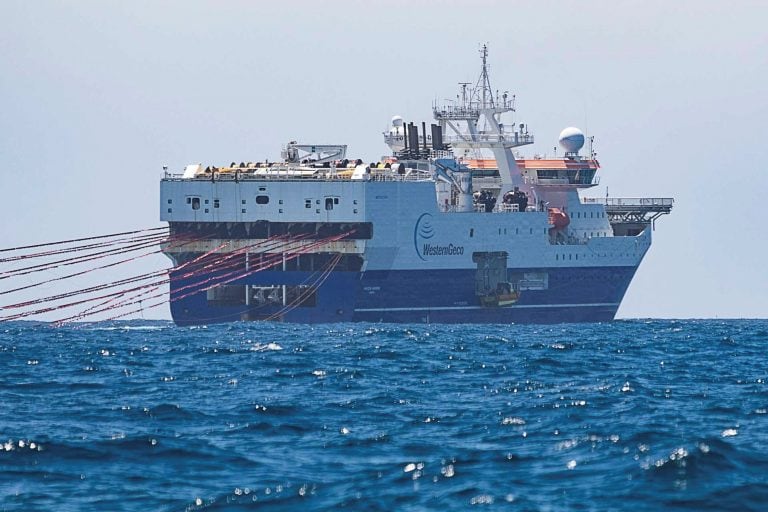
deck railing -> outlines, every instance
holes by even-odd
[[[586,204],[603,204],[607,206],[643,207],[656,206],[670,207],[673,206],[674,200],[673,198],[612,198],[582,198],[582,202]]]
[[[266,172],[254,173],[252,169],[247,172],[217,172],[213,175],[209,174],[199,174],[192,178],[184,178],[183,174],[165,172],[164,180],[175,181],[187,180],[200,181],[305,181],[309,180],[330,181],[358,181],[357,179],[352,180],[351,173],[352,169],[338,169],[334,172],[330,169],[292,169],[281,168],[270,170]],[[371,169],[370,173],[365,174],[359,181],[397,181],[406,182],[433,181],[432,175],[422,171],[413,171],[406,174],[401,174],[380,169]]]

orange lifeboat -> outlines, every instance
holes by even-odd
[[[558,208],[548,208],[549,218],[549,223],[554,226],[554,229],[559,230],[563,229],[568,226],[570,222],[570,218],[565,212]]]

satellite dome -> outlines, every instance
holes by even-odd
[[[403,126],[403,119],[400,115],[396,115],[392,117],[391,122],[392,126],[395,127],[399,127]]]
[[[577,153],[584,145],[585,141],[585,137],[583,132],[577,128],[573,127],[563,129],[559,136],[559,144],[564,148],[567,153]]]

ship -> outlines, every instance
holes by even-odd
[[[382,135],[391,153],[373,162],[348,158],[346,144],[301,144],[294,140],[283,147],[279,161],[235,162],[220,167],[191,164],[178,174],[166,171],[160,185],[161,220],[168,223],[172,237],[186,242],[164,245],[163,252],[171,259],[170,310],[176,325],[192,325],[234,321],[329,322],[529,323],[598,322],[613,320],[637,269],[649,249],[657,218],[672,211],[673,198],[586,197],[583,193],[599,184],[594,138],[571,126],[559,135],[562,155],[523,157],[520,148],[535,142],[527,124],[514,121],[516,96],[492,90],[488,70],[488,47],[480,48],[482,67],[476,82],[463,82],[454,101],[433,104],[431,124],[408,122],[395,115]]]

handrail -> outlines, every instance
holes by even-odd
[[[484,143],[503,142],[519,144],[530,144],[534,143],[534,136],[531,134],[521,134],[513,132],[505,132],[501,134],[477,134],[473,135],[467,134],[465,136],[447,135],[443,136],[443,141],[450,144],[473,143]]]
[[[600,181],[600,176],[594,177],[588,180],[584,178],[577,179],[568,177],[559,178],[547,178],[528,176],[524,176],[524,182],[528,184],[545,186],[558,185],[569,185],[580,186],[583,188],[599,185]]]
[[[674,202],[674,198],[582,198],[582,202],[586,204],[603,204],[609,206],[672,206]]]
[[[433,181],[432,177],[423,171],[414,170],[406,174],[402,174],[391,172],[382,172],[378,169],[373,169],[361,179],[352,179],[351,169],[344,169],[344,174],[340,171],[335,172],[328,169],[317,169],[318,172],[294,172],[285,168],[276,168],[267,172],[253,173],[217,173],[213,176],[209,175],[198,175],[192,178],[184,178],[182,174],[165,173],[163,179],[170,181],[291,181],[307,181],[311,180],[324,181],[385,181],[410,182]]]

